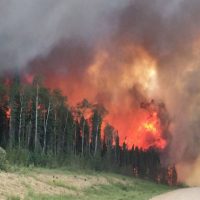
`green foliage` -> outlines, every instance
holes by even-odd
[[[10,196],[6,199],[9,200],[20,200],[20,197],[18,196]]]
[[[27,166],[34,165],[32,166],[53,167],[58,167],[59,164],[57,160],[54,155],[49,153],[47,154],[39,153],[35,152],[31,152],[26,149],[11,149],[13,150],[8,150],[8,160],[10,164],[12,164],[22,166]]]
[[[12,148],[14,149],[7,149],[7,157],[10,164],[13,164],[23,166],[27,166],[29,165],[30,153],[27,149],[16,149]]]
[[[0,170],[7,170],[8,165],[6,155],[6,151],[2,148],[0,146]]]

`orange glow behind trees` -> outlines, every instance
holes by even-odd
[[[60,88],[65,95],[68,96],[68,103],[74,106],[85,98],[90,102],[103,104],[108,111],[108,114],[105,118],[105,124],[108,123],[112,125],[119,134],[121,145],[126,138],[127,147],[130,148],[134,145],[144,149],[151,147],[155,147],[162,150],[166,145],[167,142],[162,138],[162,128],[159,119],[157,115],[157,111],[153,114],[148,111],[143,110],[140,106],[140,102],[146,102],[158,95],[159,89],[157,66],[157,62],[155,58],[141,46],[134,46],[130,44],[125,44],[121,49],[120,60],[117,54],[104,49],[98,49],[93,61],[86,67],[79,72],[76,68],[73,70],[72,66],[68,72],[57,73],[56,67],[53,67],[54,63],[53,58],[44,62],[44,67],[39,60],[40,65],[38,68],[32,69],[32,74],[25,76],[29,81],[34,73],[36,74],[42,68],[42,73],[46,80],[44,80],[46,85],[51,88]],[[56,71],[49,71],[44,68],[48,66],[51,65],[51,69]],[[55,66],[57,64],[55,60]]]
[[[11,115],[11,109],[9,107],[8,110],[6,112],[6,118],[9,119],[10,119]]]
[[[155,112],[150,116],[145,121],[140,124],[137,132],[138,144],[136,145],[144,149],[149,149],[147,148],[154,147],[159,149],[163,149],[165,148],[167,143],[162,136],[162,130],[159,118],[158,117],[156,112]]]

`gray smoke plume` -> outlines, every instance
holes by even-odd
[[[110,32],[115,27],[107,23],[107,18],[112,11],[120,9],[125,3],[119,0],[115,1],[98,0],[94,1],[88,0],[67,0],[42,0],[44,1],[36,0],[27,1],[25,0],[21,0],[17,1],[13,0],[8,1],[4,0],[0,0],[0,58],[1,68],[15,67],[24,67],[30,60],[35,58],[36,56],[45,55],[62,39],[68,39],[72,37],[81,38],[91,44],[95,42],[98,38],[102,38]]]

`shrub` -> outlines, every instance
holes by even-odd
[[[29,164],[30,157],[30,153],[29,151],[25,149],[20,149],[14,148],[12,149],[7,149],[7,157],[10,165],[11,164],[17,165],[28,166]]]
[[[7,170],[7,166],[6,151],[2,148],[0,147],[0,170]]]

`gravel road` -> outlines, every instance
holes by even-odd
[[[170,192],[157,196],[149,200],[200,200],[200,187],[193,187],[195,188],[190,188],[180,189]]]

